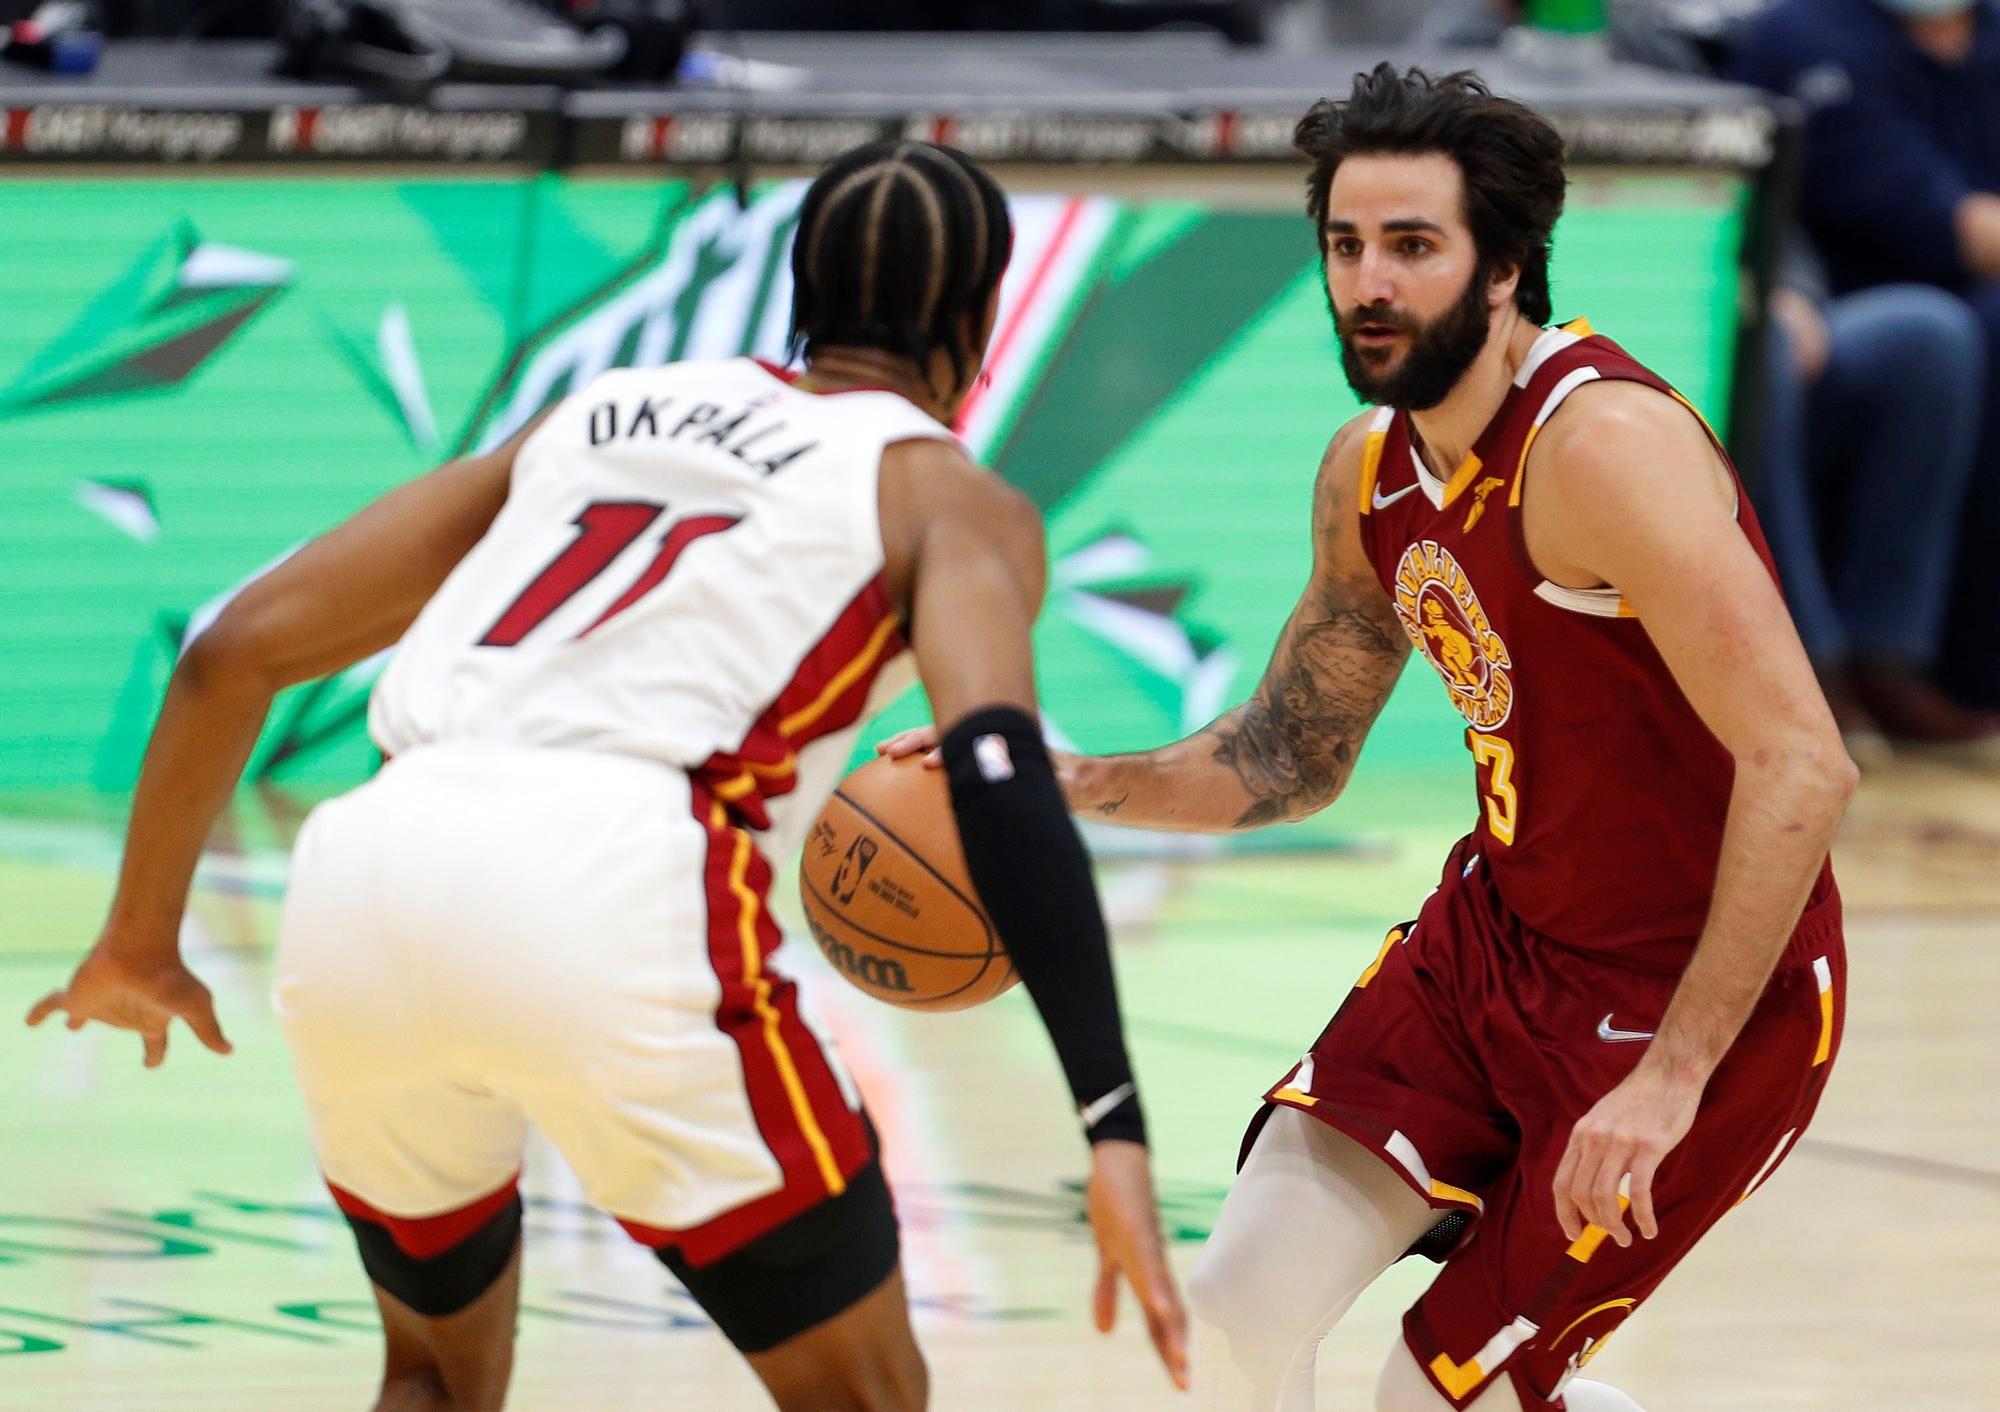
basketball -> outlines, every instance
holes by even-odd
[[[824,957],[845,978],[872,997],[911,1010],[954,1011],[980,1004],[1011,988],[1018,978],[967,873],[944,774],[914,756],[900,760],[878,759],[849,774],[825,805],[806,840],[799,882],[808,926]]]

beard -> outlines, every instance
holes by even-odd
[[[1483,259],[1473,270],[1461,295],[1445,313],[1427,323],[1386,305],[1357,306],[1344,315],[1333,309],[1343,371],[1353,391],[1366,403],[1412,412],[1431,410],[1450,393],[1483,348],[1489,333],[1491,317],[1486,297],[1488,274]],[[1390,365],[1385,357],[1372,360],[1353,343],[1356,330],[1363,324],[1376,324],[1402,331],[1409,343],[1400,364]]]

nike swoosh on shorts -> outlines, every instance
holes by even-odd
[[[1597,1038],[1608,1043],[1635,1042],[1646,1041],[1655,1037],[1655,1032],[1617,1029],[1610,1024],[1616,1012],[1606,1013],[1596,1029]]]

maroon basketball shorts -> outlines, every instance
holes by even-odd
[[[1692,1130],[1657,1172],[1654,1197],[1660,1235],[1621,1249],[1595,1226],[1572,1243],[1557,1222],[1552,1184],[1575,1123],[1637,1065],[1679,979],[1554,945],[1528,930],[1504,908],[1469,840],[1460,843],[1416,922],[1394,929],[1302,1063],[1266,1094],[1267,1103],[1298,1107],[1382,1155],[1436,1209],[1470,1213],[1470,1227],[1404,1321],[1404,1336],[1418,1362],[1454,1408],[1465,1408],[1496,1376],[1510,1376],[1524,1405],[1562,1407],[1561,1388],[1723,1214],[1748,1197],[1784,1159],[1811,1117],[1839,1047],[1846,966],[1837,897],[1801,919],[1805,960],[1780,970],[1708,1086]]]

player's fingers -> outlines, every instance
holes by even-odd
[[[143,1033],[145,1067],[154,1068],[163,1063],[167,1048],[167,1037],[164,1027],[156,1031],[148,1031]]]
[[[1170,1379],[1176,1387],[1184,1391],[1190,1387],[1189,1363],[1186,1342],[1186,1326],[1184,1317],[1177,1321],[1148,1310],[1147,1317],[1149,1337]]]
[[[933,769],[941,768],[943,764],[941,749],[932,749],[925,755],[923,764],[928,768]]]
[[[1581,1237],[1584,1223],[1572,1193],[1572,1184],[1580,1158],[1576,1137],[1572,1135],[1552,1183],[1552,1190],[1558,1221],[1566,1237],[1573,1241]]]
[[[1115,1325],[1117,1305],[1119,1272],[1115,1263],[1101,1257],[1098,1277],[1093,1298],[1093,1314],[1095,1325],[1101,1333],[1110,1333]]]
[[[66,990],[59,989],[49,993],[32,1006],[26,1017],[26,1024],[31,1027],[37,1027],[52,1014],[64,1008],[67,994]]]
[[[1608,1224],[1603,1220],[1597,1197],[1597,1174],[1602,1162],[1600,1151],[1593,1145],[1580,1150],[1578,1163],[1567,1186],[1569,1197],[1577,1212],[1580,1226],[1578,1236],[1591,1226],[1609,1230]]]
[[[1629,1192],[1631,1203],[1631,1216],[1638,1231],[1647,1240],[1657,1239],[1658,1227],[1653,1199],[1652,1186],[1659,1159],[1643,1152],[1635,1159],[1630,1177]]]
[[[879,754],[892,758],[901,758],[933,749],[939,743],[934,727],[919,727],[895,733],[878,744],[877,749]]]
[[[1621,1185],[1629,1165],[1629,1156],[1621,1146],[1602,1158],[1591,1178],[1590,1192],[1594,1223],[1606,1230],[1621,1248],[1632,1244],[1632,1237],[1625,1223],[1619,1199]]]
[[[233,1047],[224,1035],[214,1010],[212,997],[204,991],[197,999],[180,1012],[181,1017],[205,1047],[218,1054],[227,1055],[233,1053]]]
[[[1187,1345],[1187,1316],[1169,1277],[1163,1271],[1149,1272],[1145,1287],[1135,1286],[1147,1319],[1149,1335],[1172,1381],[1184,1391],[1190,1386]]]

